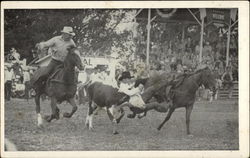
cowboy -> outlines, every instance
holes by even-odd
[[[145,108],[145,104],[141,96],[141,93],[143,89],[143,85],[140,84],[137,88],[134,88],[134,83],[133,85],[131,78],[132,80],[133,76],[131,76],[130,72],[126,71],[125,72],[124,71],[119,79],[120,83],[119,93],[120,92],[122,92],[129,96],[130,96],[130,98],[129,103],[136,107],[143,109]]]
[[[73,28],[68,26],[65,26],[61,32],[62,32],[62,35],[60,36],[53,37],[53,38],[45,42],[42,42],[37,45],[37,46],[39,50],[48,49],[52,52],[51,53],[52,58],[45,71],[41,72],[40,76],[38,78],[35,82],[39,80],[44,81],[48,78],[48,77],[59,65],[63,64],[64,60],[68,53],[68,49],[75,47],[77,47],[72,39],[75,34],[73,31]]]
[[[11,51],[10,57],[9,55],[9,60],[13,61],[13,63],[18,62],[19,62],[20,58],[20,55],[15,48],[11,48],[10,53]]]

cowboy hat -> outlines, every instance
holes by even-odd
[[[75,36],[75,33],[73,32],[73,28],[68,26],[65,26],[61,32],[64,33],[71,34],[69,35]]]
[[[16,49],[12,47],[10,51],[12,52],[16,51]]]
[[[126,71],[122,73],[121,78],[120,76],[118,80],[120,81],[124,79],[129,79],[134,77],[133,75],[132,77],[129,71]]]

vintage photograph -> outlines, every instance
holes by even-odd
[[[239,145],[239,56],[240,52],[239,45],[239,11],[238,7],[226,8],[211,7],[205,8],[162,8],[54,8],[29,8],[20,9],[7,8],[3,9],[3,24],[2,61],[4,80],[0,81],[4,88],[2,109],[4,109],[4,152],[15,151],[159,151],[198,150],[239,151]]]

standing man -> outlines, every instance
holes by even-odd
[[[193,48],[192,41],[190,36],[188,36],[187,41],[185,46],[186,48],[186,52],[190,53],[189,54],[193,52]]]
[[[28,70],[26,66],[24,67],[23,68],[23,72],[24,70],[23,75],[23,83],[25,86],[25,99],[27,99],[28,101],[29,97],[29,92],[30,86],[29,88],[30,84],[30,72],[29,74]]]
[[[5,99],[8,101],[10,101],[11,95],[12,84],[12,80],[14,76],[12,69],[8,67],[5,67],[5,76],[4,74],[5,78],[5,88],[4,86],[5,90]]]
[[[61,32],[63,33],[61,34],[63,35],[54,37],[48,41],[39,43],[37,46],[40,51],[44,49],[50,49],[52,57],[52,58],[45,71],[40,72],[40,74],[33,74],[38,76],[34,76],[34,80],[32,81],[31,81],[33,85],[36,82],[41,82],[46,81],[46,80],[49,76],[57,67],[59,65],[63,64],[64,60],[68,53],[68,49],[75,47],[77,47],[72,39],[75,34],[73,31],[73,28],[68,26],[65,26]]]
[[[229,91],[228,98],[231,98],[232,96],[233,84],[233,80],[231,67],[227,66],[226,69],[226,70],[222,76],[221,79],[222,80],[223,88],[228,90]]]
[[[14,63],[19,62],[20,58],[20,54],[17,52],[15,48],[11,48],[10,53],[11,51],[10,57],[9,55],[9,60],[10,60]]]

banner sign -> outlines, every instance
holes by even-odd
[[[108,58],[96,57],[83,57],[82,60],[84,64],[90,67],[94,67],[93,68],[98,65],[109,65],[113,62],[114,62],[115,59]]]
[[[158,15],[159,15],[164,18],[168,18],[172,16],[176,11],[178,9],[174,8],[172,9],[156,9]]]
[[[230,23],[230,10],[228,9],[206,9],[207,13],[207,23],[210,23],[211,22],[215,24],[225,24],[229,25]]]

